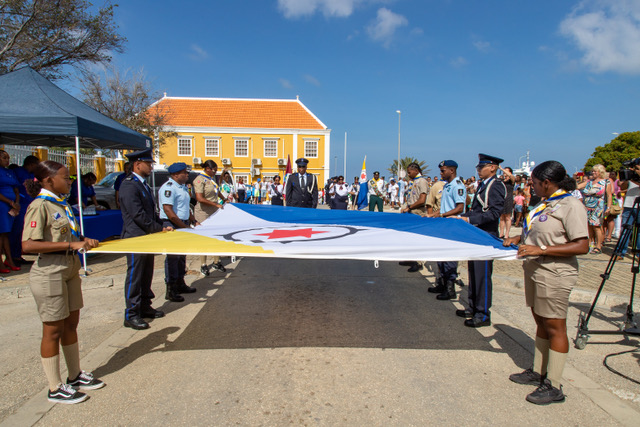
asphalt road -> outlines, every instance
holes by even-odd
[[[371,262],[302,260],[244,259],[224,277],[198,278],[194,283],[199,292],[185,296],[187,303],[163,303],[161,274],[156,273],[154,288],[159,296],[157,305],[167,311],[167,317],[153,321],[151,330],[135,332],[121,327],[122,315],[121,284],[87,289],[80,331],[84,369],[91,369],[109,385],[103,389],[90,392],[91,399],[79,405],[48,405],[41,390],[45,387],[37,354],[39,327],[32,301],[13,304],[11,319],[2,314],[4,347],[0,354],[14,369],[4,368],[4,378],[12,380],[16,395],[22,389],[23,396],[4,406],[5,423],[52,425],[122,425],[129,424],[160,425],[445,425],[631,425],[639,419],[638,403],[616,395],[614,389],[640,395],[640,391],[619,379],[611,380],[596,364],[605,350],[629,347],[617,339],[598,346],[590,343],[584,351],[571,350],[570,363],[565,373],[566,403],[544,407],[533,406],[523,399],[533,388],[510,383],[508,375],[530,366],[533,326],[520,291],[496,289],[493,327],[476,330],[464,327],[454,312],[459,305],[435,300],[435,296],[426,292],[431,275],[410,274],[394,263],[381,263],[377,270]],[[619,313],[594,319],[594,326],[609,325]],[[623,369],[637,369],[637,358],[620,362]]]

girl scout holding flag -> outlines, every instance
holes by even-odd
[[[537,326],[533,367],[522,372],[510,375],[510,380],[520,384],[538,386],[536,390],[526,396],[526,400],[535,404],[547,404],[565,401],[561,383],[562,374],[568,351],[568,342],[566,320],[570,293],[578,278],[578,262],[576,256],[587,253],[589,249],[586,211],[579,200],[570,195],[576,187],[575,181],[567,175],[565,168],[558,161],[547,161],[538,165],[532,172],[532,180],[535,194],[543,197],[543,201],[530,211],[523,225],[522,236],[504,239],[504,245],[519,244],[518,257],[524,259],[525,294],[527,306],[531,307],[532,313]]]
[[[25,218],[22,248],[25,253],[39,254],[30,271],[30,285],[43,325],[43,334],[41,344],[41,360],[49,384],[48,401],[71,404],[85,401],[89,396],[77,390],[97,389],[105,385],[102,381],[81,370],[78,344],[77,329],[79,318],[79,311],[83,306],[83,301],[79,274],[80,264],[77,252],[97,247],[99,241],[80,236],[78,224],[70,207],[62,196],[70,192],[71,182],[67,168],[62,164],[51,161],[43,161],[34,170],[35,180],[26,182],[27,191],[36,199],[29,205]],[[66,384],[61,381],[59,350],[61,344],[68,371]]]

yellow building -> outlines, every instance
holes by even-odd
[[[211,159],[217,163],[219,170],[230,169],[235,178],[243,177],[246,182],[255,183],[258,178],[270,178],[277,174],[284,175],[289,155],[294,173],[296,169],[295,160],[303,156],[309,160],[308,172],[317,175],[320,186],[329,177],[330,157],[330,130],[299,100],[261,99],[186,98],[166,96],[153,105],[165,112],[168,126],[178,136],[169,139],[160,149],[156,159],[157,163],[169,165],[175,162],[183,162],[198,170],[202,162]]]

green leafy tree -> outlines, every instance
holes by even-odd
[[[601,164],[609,171],[617,171],[622,166],[622,162],[635,158],[640,157],[640,131],[622,133],[608,143],[603,146],[598,146],[585,164],[585,169],[590,170],[595,164]]]
[[[88,63],[101,63],[110,62],[112,52],[123,52],[126,39],[118,34],[113,15],[113,6],[107,1],[105,6],[96,9],[86,0],[0,0],[0,75],[28,65],[51,79],[65,78],[64,66],[71,66],[81,68]]]
[[[400,159],[400,167],[402,171],[406,171],[408,165],[414,162],[419,164],[422,170],[423,175],[427,175],[430,170],[425,162],[412,157],[407,157]],[[387,170],[394,176],[398,176],[397,174],[398,162],[396,158]]]
[[[131,73],[127,71],[123,73],[111,66],[107,66],[104,73],[84,72],[81,81],[81,90],[84,102],[101,113],[134,130],[150,137],[154,140],[157,149],[165,143],[167,139],[178,136],[175,132],[167,129],[167,117],[171,112],[165,108],[161,108],[151,104],[162,96],[153,89],[142,70]]]

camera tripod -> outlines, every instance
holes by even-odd
[[[640,270],[640,250],[637,249],[638,235],[640,228],[638,222],[640,206],[640,197],[635,198],[631,214],[626,223],[622,225],[622,232],[620,237],[610,258],[604,273],[601,274],[602,280],[591,306],[587,314],[583,313],[579,316],[578,329],[575,341],[575,348],[583,350],[586,346],[590,335],[600,334],[607,335],[614,335],[621,334],[626,336],[631,335],[635,335],[640,336],[640,329],[634,319],[633,302],[637,275]],[[633,275],[631,286],[629,303],[627,307],[624,322],[621,323],[618,330],[588,330],[588,323],[592,315],[599,297],[607,280],[609,279],[617,258],[622,255],[622,251],[625,246],[629,244],[629,239],[631,239],[631,244],[632,264],[631,271]]]

